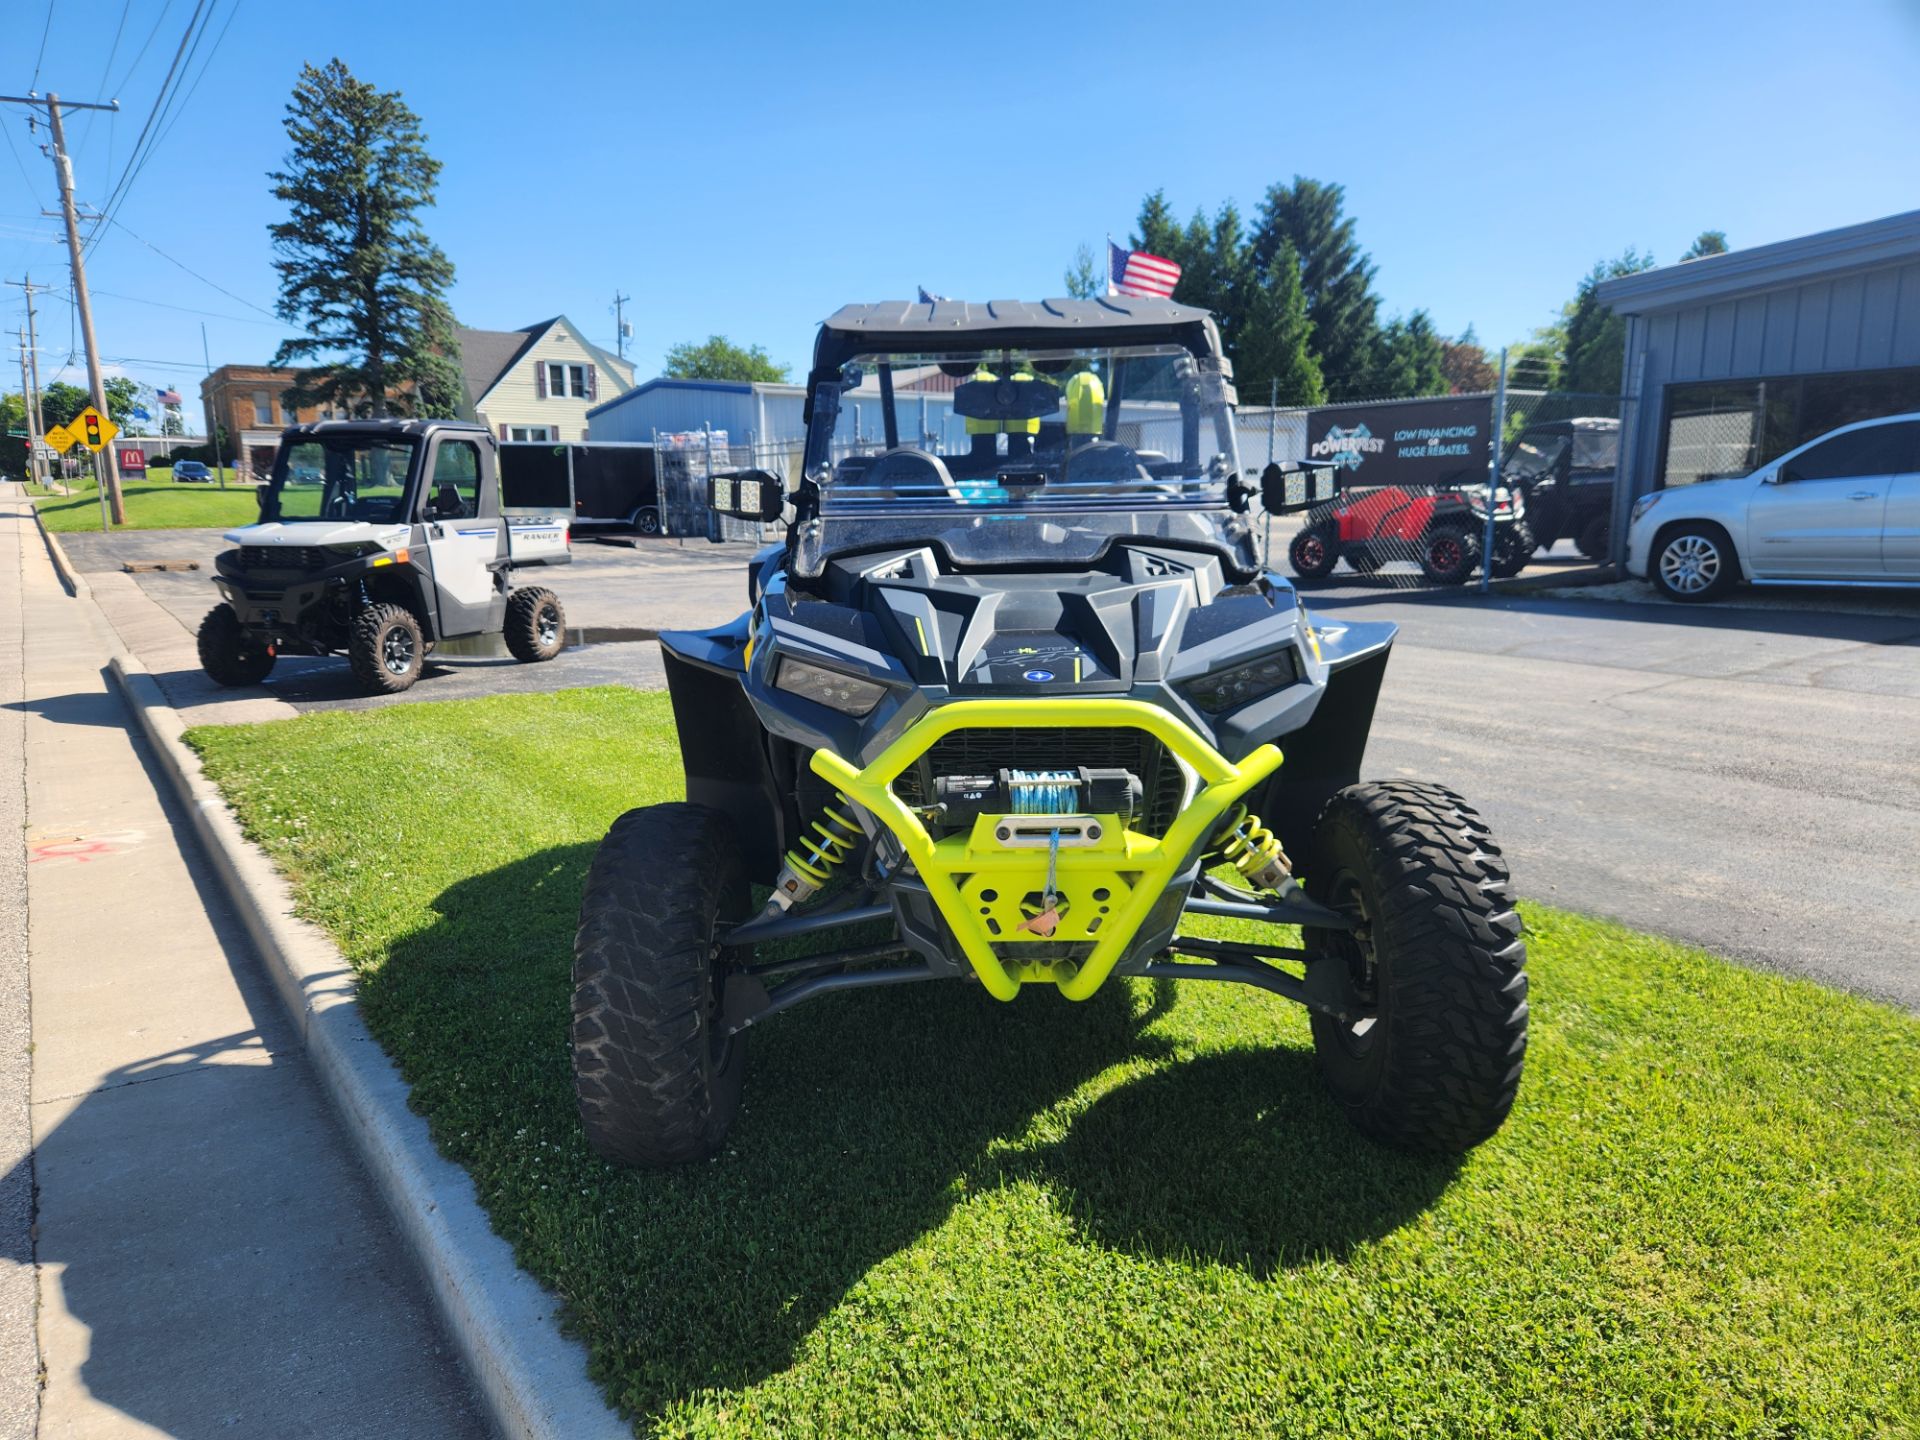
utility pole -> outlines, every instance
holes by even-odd
[[[218,487],[223,490],[225,486],[224,474],[213,405],[206,388],[206,380],[202,381],[203,412],[209,452],[213,457],[213,467]],[[203,361],[206,365],[209,379],[213,373],[210,361],[205,325],[202,321]]]
[[[96,342],[75,205],[72,168],[65,141],[61,102],[56,94],[50,92],[43,96],[0,96],[0,102],[19,103],[46,109],[53,142],[51,151],[66,230],[76,303],[87,357],[92,403],[102,416],[109,415]],[[117,456],[110,441],[94,458],[109,500],[113,524],[124,524],[125,516]],[[69,102],[67,109],[118,111],[118,101],[104,103]]]
[[[27,371],[23,376],[23,403],[27,411],[28,428],[34,444],[31,469],[36,480],[41,480],[40,438],[44,432],[44,420],[37,367],[37,336],[33,298],[36,293],[47,291],[52,287],[34,285],[29,274],[22,282],[6,281],[24,290],[27,311],[27,328],[24,340]]]
[[[616,351],[618,358],[624,361],[626,357],[626,348],[629,331],[624,319],[623,306],[632,298],[616,290],[613,302],[616,314]]]
[[[22,400],[27,424],[29,456],[28,474],[33,481],[38,482],[42,479],[39,467],[39,444],[31,391],[28,381],[27,339],[24,331],[16,330],[20,343],[20,362],[22,386]]]

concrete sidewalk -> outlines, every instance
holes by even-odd
[[[481,1436],[487,1431],[414,1270],[311,1075],[283,1011],[210,877],[183,816],[172,813],[105,677],[106,641],[92,630],[94,608],[65,596],[23,502],[0,503],[0,823],[10,820],[9,793],[24,793],[27,974],[31,987],[31,1156],[18,1154],[19,1083],[9,941],[9,856],[0,861],[0,1157],[0,1435],[33,1434],[33,1328],[22,1333],[21,1272],[38,1285],[39,1436]],[[13,1196],[35,1194],[30,1252]]]

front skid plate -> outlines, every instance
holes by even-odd
[[[1195,857],[1233,803],[1279,768],[1282,756],[1274,745],[1260,745],[1236,766],[1179,719],[1158,706],[1132,699],[1082,698],[957,701],[932,709],[862,770],[825,748],[812,755],[813,770],[886,826],[900,842],[985,989],[999,999],[1012,999],[1025,981],[1051,981],[1069,999],[1087,999],[1104,983],[1169,885]],[[1135,729],[1150,733],[1198,775],[1201,788],[1159,840],[1126,829],[1115,817],[1101,817],[1103,834],[1097,843],[1060,850],[1057,887],[1070,902],[1053,937],[1043,941],[1018,927],[1028,912],[1022,905],[1045,886],[1047,850],[999,843],[994,827],[1006,817],[1030,824],[1034,816],[985,817],[968,833],[934,840],[916,815],[892,792],[892,782],[935,743],[955,731],[984,728]],[[1023,955],[1058,949],[1059,959],[1003,959],[994,946],[1020,942]],[[1088,949],[1083,959],[1067,959],[1069,948]]]

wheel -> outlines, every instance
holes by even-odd
[[[408,610],[398,604],[385,603],[368,606],[355,615],[349,628],[347,653],[353,675],[363,689],[373,694],[398,694],[410,688],[419,677],[426,648],[418,619]]]
[[[509,598],[505,617],[504,638],[510,653],[519,661],[529,663],[551,660],[566,647],[566,632],[563,608],[559,599],[549,589],[528,587],[513,592]]]
[[[647,510],[640,514],[637,524],[638,532],[644,535],[655,535],[660,533],[661,523],[657,511]]]
[[[1502,524],[1496,529],[1491,573],[1500,578],[1510,578],[1520,573],[1530,561],[1536,548],[1532,533],[1525,521],[1517,521],[1510,524]]]
[[[230,605],[222,602],[207,613],[197,632],[198,657],[206,674],[218,684],[228,687],[241,687],[260,683],[273,668],[276,658],[273,648],[249,636]]]
[[[1431,529],[1426,535],[1420,548],[1419,563],[1427,578],[1437,584],[1448,585],[1462,584],[1469,578],[1478,562],[1481,546],[1479,536],[1459,526],[1448,525]]]
[[[1379,569],[1382,562],[1380,558],[1368,548],[1361,546],[1352,550],[1344,557],[1349,565],[1356,573],[1364,575],[1372,573]]]
[[[1482,819],[1459,796],[1439,785],[1396,781],[1347,786],[1324,809],[1313,834],[1305,887],[1315,900],[1362,922],[1358,931],[1305,930],[1310,966],[1336,965],[1354,1021],[1313,1012],[1311,1026],[1319,1067],[1332,1094],[1358,1129],[1372,1138],[1401,1148],[1432,1153],[1460,1153],[1492,1136],[1508,1116],[1521,1078],[1528,1026],[1525,950],[1506,863]]]
[[[745,1034],[724,1038],[717,1031],[724,982],[715,934],[747,915],[749,893],[734,829],[721,813],[694,804],[670,803],[629,811],[615,822],[598,848],[586,882],[574,952],[572,1046],[577,1103],[588,1140],[598,1154],[616,1163],[660,1168],[704,1158],[718,1150],[739,1107],[744,1063]]]
[[[1665,532],[1656,540],[1648,574],[1656,589],[1672,600],[1691,603],[1709,600],[1727,592],[1737,581],[1739,572],[1731,543],[1716,526],[1685,522]]]
[[[1590,518],[1581,528],[1576,540],[1576,547],[1583,556],[1595,561],[1604,562],[1610,558],[1611,546],[1611,516],[1609,512],[1602,512]]]
[[[1330,575],[1338,560],[1335,533],[1327,526],[1314,526],[1302,530],[1294,537],[1289,547],[1289,563],[1295,574],[1303,578],[1320,579]]]

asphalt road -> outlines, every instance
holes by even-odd
[[[1366,773],[1440,780],[1462,792],[1489,817],[1508,852],[1522,895],[1674,936],[1754,965],[1810,976],[1920,1009],[1920,699],[1920,599],[1891,592],[1742,592],[1719,606],[1679,607],[1612,586],[1603,600],[1422,592],[1342,574],[1306,594],[1328,618],[1394,619],[1402,628],[1376,719]],[[720,623],[744,606],[743,548],[653,543],[632,550],[579,546],[577,564],[550,574],[575,626],[663,629]],[[648,642],[582,645],[543,667],[442,655],[403,703],[600,683],[661,684],[657,647]],[[218,539],[209,532],[151,532],[68,542],[82,568],[117,568],[120,558],[208,558]],[[340,661],[283,660],[268,687],[303,710],[386,704],[355,696]],[[205,571],[139,577],[143,588],[191,628],[212,599]],[[1555,553],[1530,574],[1580,567],[1576,556]]]

